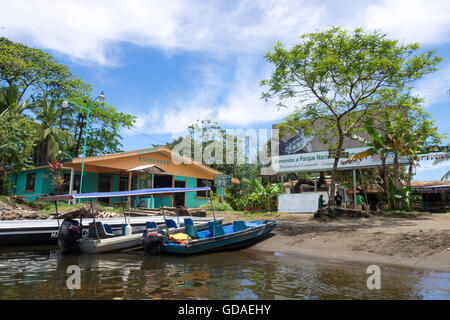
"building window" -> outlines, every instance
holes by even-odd
[[[205,179],[197,179],[197,187],[208,187],[212,188],[213,184],[214,184],[213,181]],[[209,197],[209,191],[197,191],[197,197]]]
[[[26,191],[34,191],[35,187],[35,185],[36,173],[29,173],[28,175],[27,173],[26,186]]]
[[[129,181],[128,177],[120,176],[119,181],[119,191],[127,191],[128,189],[128,181]]]
[[[65,174],[63,175],[64,179],[64,183],[62,191],[63,193],[68,194],[69,193],[70,185],[70,174]],[[79,175],[74,175],[73,187],[73,191],[76,191],[78,194],[80,184],[81,176]]]

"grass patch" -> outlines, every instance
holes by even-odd
[[[389,210],[386,210],[382,212],[382,216],[397,218],[416,218],[425,216],[429,216],[433,215],[429,212],[411,211],[390,210]]]
[[[239,219],[248,220],[260,220],[273,219],[277,218],[281,216],[287,216],[291,214],[284,214],[276,212],[259,212],[237,211],[215,211],[215,215],[217,216],[221,216],[225,217],[228,215],[232,215],[235,220]],[[211,211],[207,211],[207,215],[208,217],[212,217],[213,216],[213,212]]]
[[[9,196],[1,195],[0,196],[0,201],[1,201],[10,206],[15,207],[15,205]]]
[[[114,208],[115,207],[110,207],[99,204],[95,204],[99,209],[101,211],[114,212],[118,213],[122,213],[123,211],[122,207]],[[127,208],[126,210],[128,210]]]
[[[31,201],[27,205],[31,208],[39,212],[39,214],[52,214],[56,213],[55,206],[53,202]],[[61,201],[57,203],[58,208],[58,212],[61,213],[67,212],[72,210],[78,208],[83,205],[89,205],[89,203],[85,203],[77,204],[73,205],[66,202]],[[98,211],[116,212],[120,213],[123,212],[122,208],[115,208],[109,207],[96,203],[93,204],[100,210]]]
[[[214,207],[214,211],[231,211],[233,210],[231,206],[226,202],[224,201],[223,203],[220,201],[216,199],[212,202],[213,208],[211,205],[211,201],[208,201],[199,207],[202,209],[205,209],[209,211],[211,211]]]

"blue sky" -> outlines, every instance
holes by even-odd
[[[440,66],[440,70],[415,84],[415,92],[426,99],[424,106],[436,122],[440,132],[450,134],[450,99],[447,92],[450,88],[450,14],[447,1],[398,0],[364,1],[270,1],[262,0],[240,1],[99,1],[0,0],[0,34],[13,40],[48,51],[94,88],[94,92],[104,91],[108,102],[120,111],[132,114],[138,117],[135,129],[123,131],[123,144],[126,151],[146,148],[178,136],[197,119],[213,119],[224,128],[268,128],[288,114],[289,110],[277,110],[275,101],[266,103],[260,99],[262,90],[258,81],[269,77],[273,67],[263,60],[264,51],[269,50],[275,41],[280,40],[288,46],[294,44],[302,33],[328,29],[332,26],[351,28],[362,26],[369,30],[380,30],[405,43],[418,42],[426,49],[435,49],[444,60]],[[432,167],[429,160],[420,163],[415,180],[438,180],[450,167],[450,162],[439,167]]]

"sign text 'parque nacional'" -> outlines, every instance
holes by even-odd
[[[347,159],[353,155],[369,149],[366,145],[347,137],[344,138],[343,149],[338,154],[336,151],[328,150],[329,146],[322,143],[319,137],[314,135],[306,136],[301,128],[290,134],[285,134],[281,139],[273,138],[280,136],[276,125],[272,125],[272,150],[278,151],[278,155],[272,155],[271,172],[280,173],[284,172],[332,170],[335,156],[339,158],[338,169],[349,169],[380,166],[381,162],[380,158],[376,155],[369,156],[360,160],[351,160]],[[393,165],[394,154],[389,154],[386,160],[386,165]],[[399,157],[399,164],[404,165],[409,163],[405,157]],[[371,140],[368,135],[362,132],[363,138],[367,140]],[[330,134],[330,144],[336,139]]]
[[[307,171],[322,170],[330,170],[333,168],[334,158],[329,158],[329,151],[321,151],[317,152],[314,152],[286,155],[276,157],[272,157],[272,168],[277,172]],[[350,161],[346,158],[339,158],[338,169],[348,169],[381,166],[381,160],[377,155],[373,155],[359,160]],[[366,150],[370,147],[360,147],[358,148],[351,148],[344,151],[348,153],[349,157]],[[391,153],[386,160],[386,165],[393,165],[394,156]],[[407,158],[399,157],[399,165],[408,164]]]

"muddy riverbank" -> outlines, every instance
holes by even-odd
[[[265,219],[278,219],[279,223],[273,237],[256,245],[254,249],[294,254],[319,258],[337,260],[383,263],[445,271],[450,271],[450,213],[404,217],[371,216],[367,218],[347,218],[322,220],[314,219],[312,214],[276,214],[260,216]],[[220,212],[216,214],[225,217],[225,223],[238,219],[249,219],[252,215],[246,214]]]

